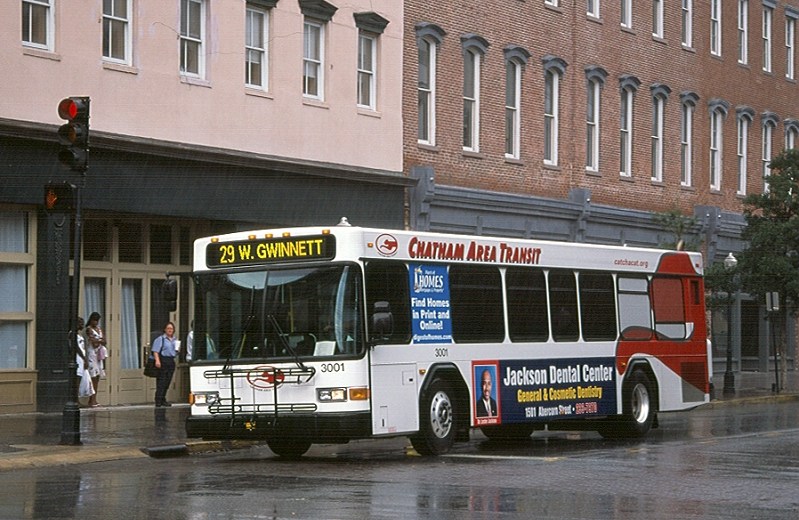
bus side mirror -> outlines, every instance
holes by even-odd
[[[172,278],[165,280],[162,286],[162,296],[165,303],[167,304],[166,307],[169,312],[173,312],[177,310],[177,299],[178,295],[177,286],[177,281]]]
[[[391,312],[389,302],[385,301],[378,301],[374,303],[370,329],[371,337],[371,343],[376,344],[386,342],[393,332],[393,316]]]

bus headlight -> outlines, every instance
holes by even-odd
[[[190,395],[190,403],[202,406],[209,406],[213,404],[218,401],[219,396],[218,392],[206,392],[202,393],[194,393]]]
[[[321,388],[317,390],[317,397],[320,402],[342,402],[347,400],[347,392],[346,388]]]

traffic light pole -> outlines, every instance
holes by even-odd
[[[81,208],[81,190],[85,181],[85,174],[75,188],[74,213],[72,221],[73,274],[70,289],[69,316],[69,333],[68,390],[69,394],[63,410],[61,438],[60,445],[81,445],[80,430],[80,406],[78,400],[79,381],[77,375],[78,332],[77,327],[80,280],[80,271],[82,235]]]

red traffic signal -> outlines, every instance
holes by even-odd
[[[70,211],[74,209],[75,203],[75,193],[76,187],[68,182],[50,183],[45,185],[44,196],[44,204],[45,210],[49,212]]]
[[[83,172],[87,169],[89,145],[89,121],[90,97],[70,97],[61,100],[58,106],[58,116],[68,121],[59,127],[58,132],[59,141],[62,146],[58,156],[60,162],[75,171]]]

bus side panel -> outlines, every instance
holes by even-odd
[[[419,428],[419,414],[414,412],[418,407],[416,364],[401,363],[397,364],[377,364],[385,357],[384,353],[392,347],[381,346],[375,348],[372,354],[373,360],[371,371],[372,432],[375,435],[392,435],[400,433],[416,432]]]

